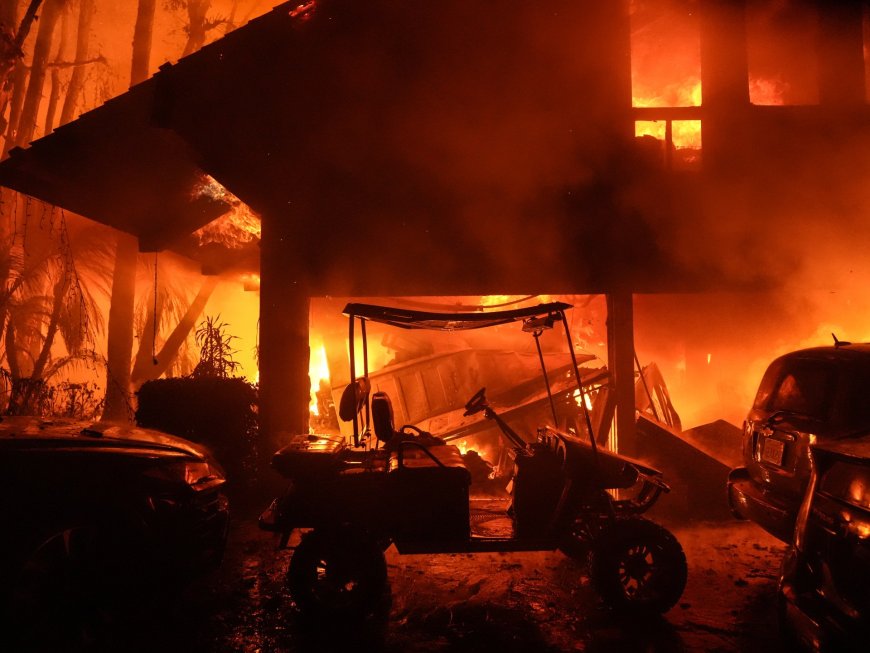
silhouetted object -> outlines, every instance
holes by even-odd
[[[870,431],[870,404],[867,400],[867,390],[870,386],[870,345],[841,343],[837,345],[800,350],[777,358],[767,368],[754,401],[746,419],[743,436],[743,466],[733,469],[728,480],[728,495],[731,508],[736,516],[754,521],[773,535],[786,542],[791,541],[800,504],[804,497],[812,468],[810,445],[830,443],[864,435]]]
[[[225,481],[221,469],[203,447],[163,433],[121,425],[6,416],[0,423],[0,530],[0,651],[123,650],[120,640],[148,619],[149,606],[165,602],[195,575],[219,564],[224,551],[229,511],[222,490]]]
[[[138,391],[137,425],[157,429],[206,445],[226,469],[229,480],[235,484],[244,484],[254,480],[258,466],[257,389],[243,378],[225,378],[210,376],[162,379],[146,382]]]
[[[384,617],[389,589],[383,552],[392,542],[400,553],[504,552],[560,549],[582,561],[591,560],[591,581],[608,606],[617,612],[661,613],[674,606],[686,585],[687,563],[679,542],[665,528],[640,517],[668,488],[658,471],[597,446],[588,412],[584,411],[585,431],[582,438],[546,425],[529,434],[510,424],[489,404],[483,387],[466,402],[464,416],[470,421],[483,417],[496,423],[512,456],[511,509],[494,509],[470,496],[471,473],[457,447],[412,425],[396,425],[392,399],[382,390],[369,396],[368,355],[358,379],[352,363],[351,381],[344,393],[340,418],[353,421],[352,447],[342,435],[297,434],[273,456],[273,467],[291,481],[285,494],[275,499],[259,519],[261,528],[281,534],[281,547],[286,546],[294,529],[309,529],[296,548],[287,571],[288,587],[302,616],[324,624],[336,619],[364,623]],[[517,323],[537,339],[544,329],[564,328],[575,386],[566,392],[583,400],[588,389],[576,381],[580,376],[565,312],[570,306],[561,302],[511,310],[469,313],[435,313],[362,304],[346,305],[352,343],[357,322],[362,323],[363,347],[367,347],[365,320],[400,328],[457,331]],[[494,535],[475,530],[496,516],[511,523],[510,533]],[[543,384],[550,385],[544,355],[540,356]],[[552,415],[556,414],[554,395],[547,389]],[[609,491],[619,489],[618,499]]]
[[[779,599],[780,618],[792,650],[811,650],[827,652],[865,651],[870,640],[870,492],[870,438],[850,440],[811,446],[814,465],[800,511],[791,548],[787,551],[780,580]]]
[[[204,322],[199,325],[195,333],[195,340],[200,349],[200,360],[192,372],[193,378],[204,377],[226,378],[230,377],[239,365],[233,358],[232,342],[236,337],[227,333],[226,329],[230,325],[220,322],[220,316],[214,317],[208,316]]]

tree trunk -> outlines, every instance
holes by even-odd
[[[11,319],[7,323],[4,341],[7,355],[7,362],[9,367],[10,375],[13,381],[20,378],[21,374],[15,347],[15,341],[14,326]]]
[[[46,65],[50,54],[51,44],[55,27],[65,0],[46,0],[40,19],[28,84],[15,141],[16,145],[23,145],[33,140],[36,128],[36,123],[41,102],[46,73]]]
[[[32,0],[16,31],[12,35],[7,31],[3,31],[3,54],[0,58],[0,132],[4,133],[6,138],[3,149],[4,158],[15,142],[15,137],[24,94],[24,88],[27,78],[27,73],[23,60],[22,48],[42,0]],[[9,25],[13,25],[17,17],[17,4],[12,0],[4,0],[4,20],[12,19]],[[10,117],[7,123],[4,117],[11,99]],[[10,4],[15,6],[12,12],[9,7]]]
[[[36,20],[36,13],[43,0],[31,0],[27,10],[16,32],[15,39],[15,43],[18,48],[22,48],[25,41],[28,35],[33,22]]]
[[[133,348],[133,324],[135,305],[135,286],[138,251],[138,239],[122,232],[118,237],[108,329],[106,402],[102,419],[129,421],[132,416],[130,401],[131,363]],[[148,76],[154,17],[156,8],[156,0],[139,0],[136,22],[134,30],[131,70],[131,86],[144,81]]]
[[[51,348],[58,330],[65,299],[69,285],[68,276],[64,273],[60,280],[54,285],[52,309],[44,341],[39,354],[35,362],[31,376],[34,379],[40,379],[50,356]]]
[[[90,27],[94,11],[94,0],[80,0],[80,9],[77,33],[77,38],[75,58],[75,62],[82,62],[87,60],[88,54]],[[63,125],[73,120],[79,95],[83,86],[85,68],[77,64],[73,69],[63,106],[59,123]]]
[[[150,70],[150,60],[153,26],[156,7],[156,0],[139,0],[138,8],[133,40],[133,49],[131,69],[131,86],[147,80]]]
[[[133,344],[133,323],[136,273],[138,253],[138,238],[125,233],[118,234],[108,326],[106,398],[102,420],[129,421],[131,417],[130,398],[131,359]]]
[[[65,52],[67,48],[69,15],[68,6],[64,6],[62,13],[61,26],[61,36],[51,73],[51,77],[50,94],[46,114],[45,124],[43,134],[48,135],[53,131],[56,112],[61,90],[60,65],[64,59]]]
[[[154,321],[153,309],[145,326],[146,331],[140,339],[140,348],[132,375],[132,386],[137,387],[146,381],[159,378],[168,370],[177,356],[182,345],[195,326],[217,284],[218,278],[214,276],[206,276],[197,295],[156,356],[156,362],[152,360],[151,353],[153,349],[153,327]]]
[[[6,127],[6,138],[3,150],[3,157],[5,158],[9,151],[16,144],[18,127],[24,98],[25,86],[27,81],[28,73],[26,66],[21,60],[16,65],[9,82],[11,96],[8,100],[10,106],[8,123]]]

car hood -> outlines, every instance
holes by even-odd
[[[151,429],[147,429],[124,423],[102,422],[95,423],[69,419],[48,419],[25,416],[12,416],[3,418],[0,422],[0,446],[5,443],[31,444],[51,448],[103,448],[160,451],[177,455],[186,455],[198,458],[213,458],[206,448],[179,437]]]

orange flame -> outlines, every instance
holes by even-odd
[[[318,344],[310,347],[309,375],[311,384],[309,410],[312,415],[318,416],[319,412],[316,392],[320,390],[321,381],[329,381],[329,371],[325,347],[321,340]]]
[[[195,198],[206,197],[229,204],[231,208],[227,213],[194,232],[194,236],[198,239],[200,245],[215,243],[231,248],[239,248],[261,237],[261,222],[259,217],[243,202],[224,187],[219,182],[209,175],[202,175],[198,184],[194,188],[191,195]]]

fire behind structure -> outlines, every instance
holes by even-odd
[[[629,448],[634,428],[634,364],[632,294],[766,287],[790,270],[763,238],[783,215],[795,216],[810,233],[837,211],[807,211],[807,205],[827,207],[853,195],[854,171],[869,169],[861,2],[817,3],[819,104],[810,106],[756,106],[750,103],[744,0],[699,0],[702,103],[695,107],[632,107],[629,2],[551,0],[531,6],[517,1],[494,11],[490,3],[320,0],[285,4],[173,65],[165,65],[156,76],[12,156],[0,166],[2,184],[134,234],[142,251],[160,251],[228,209],[222,200],[190,193],[206,173],[261,215],[261,416],[267,433],[305,430],[308,417],[308,316],[311,296],[377,296],[512,293],[606,293],[608,309],[608,367],[616,384],[618,430]],[[703,127],[703,162],[697,169],[681,171],[635,147],[635,122],[664,121],[668,139],[679,120],[700,120]],[[734,231],[749,253],[714,246],[722,234]]]

